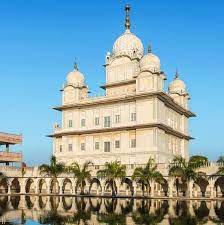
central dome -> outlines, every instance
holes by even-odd
[[[115,42],[113,46],[113,54],[115,57],[118,56],[122,56],[126,55],[130,57],[136,56],[138,58],[142,58],[142,57],[144,54],[144,49],[143,45],[141,41],[137,36],[132,33],[131,33],[129,29],[127,29],[124,34],[121,35]]]

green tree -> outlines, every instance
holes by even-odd
[[[188,162],[183,157],[179,156],[174,157],[174,158],[169,168],[169,175],[176,178],[176,183],[177,195],[179,195],[179,187],[182,186],[184,197],[186,194],[187,186],[189,181],[191,180],[195,181],[201,177],[205,175],[200,172],[198,172],[198,169],[204,165],[208,163],[208,159],[206,157],[197,155],[190,157],[190,158]]]
[[[51,156],[50,160],[50,164],[49,165],[47,164],[43,164],[39,167],[40,173],[40,174],[44,174],[53,178],[53,181],[51,182],[55,182],[57,181],[57,177],[61,174],[65,172],[65,168],[64,164],[60,163],[57,163],[56,157],[55,156]]]
[[[216,175],[220,176],[224,176],[224,156],[220,156],[217,161],[217,163],[219,163],[220,164],[217,172]]]
[[[145,192],[145,190],[144,192],[146,186],[147,194],[147,196],[150,192],[150,182],[153,181],[157,182],[161,184],[164,182],[164,179],[162,175],[158,170],[157,172],[157,166],[155,163],[154,159],[150,158],[149,159],[145,167],[139,167],[135,168],[132,178],[134,180],[142,185],[143,197]]]
[[[112,196],[116,196],[116,180],[120,180],[122,181],[126,176],[126,169],[125,165],[120,165],[122,164],[118,161],[114,161],[114,162],[105,163],[105,169],[99,170],[98,169],[97,174],[98,178],[106,178],[106,185],[111,186],[112,192]]]
[[[77,162],[73,162],[71,166],[68,167],[68,171],[71,173],[73,173],[74,179],[75,177],[77,181],[76,184],[76,190],[77,190],[79,186],[81,190],[81,193],[79,194],[83,195],[84,193],[84,188],[86,184],[86,181],[91,181],[91,170],[89,168],[90,164],[91,166],[92,164],[91,162],[87,162],[82,166],[80,166]]]

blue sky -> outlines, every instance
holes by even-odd
[[[44,136],[52,132],[53,123],[60,120],[60,113],[52,110],[52,106],[60,104],[61,97],[59,91],[67,73],[73,69],[73,63],[76,56],[80,69],[85,75],[88,84],[93,92],[100,92],[98,86],[105,81],[103,64],[106,52],[111,49],[115,40],[124,30],[124,6],[127,1],[115,0],[104,1],[100,0],[91,1],[53,0],[2,0],[0,6],[0,111],[0,130],[6,132],[23,133],[24,141],[22,146],[13,147],[18,151],[22,150],[25,156],[25,161],[32,165],[48,161],[51,151],[51,139]],[[145,46],[150,42],[154,53],[160,57],[163,69],[168,77],[167,84],[173,79],[177,67],[181,77],[186,82],[191,98],[190,107],[197,114],[196,118],[191,119],[190,126],[191,135],[196,138],[190,146],[190,154],[203,154],[214,160],[224,152],[223,132],[224,122],[223,118],[224,112],[223,90],[224,76],[224,32],[223,28],[224,22],[224,1],[219,0],[213,1],[174,0],[164,1],[133,0],[128,2],[132,5],[131,18],[132,30],[142,41]]]

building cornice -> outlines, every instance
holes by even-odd
[[[93,99],[89,98],[80,102],[74,104],[70,104],[59,106],[53,107],[53,109],[60,111],[67,110],[65,109],[81,108],[89,106],[99,105],[106,104],[131,101],[141,98],[148,97],[156,97],[162,101],[163,101],[165,105],[177,112],[188,117],[195,117],[196,115],[192,112],[186,109],[174,101],[172,97],[170,97],[167,93],[163,92],[149,92],[145,93],[142,93],[130,95],[117,96],[109,97],[105,97],[97,98]]]
[[[136,83],[136,79],[131,79],[127,80],[116,82],[107,83],[103,85],[100,86],[100,88],[104,89],[104,90],[109,87],[113,87],[120,86],[128,84],[132,84]]]
[[[48,135],[48,137],[52,137],[59,138],[63,136],[76,135],[91,134],[100,133],[104,133],[120,131],[127,130],[125,131],[132,130],[148,128],[157,128],[162,130],[169,134],[174,135],[174,136],[188,140],[193,139],[193,138],[181,132],[177,131],[170,127],[164,124],[160,123],[149,123],[147,124],[139,124],[127,126],[116,127],[104,128],[98,129],[80,130],[62,132],[58,132],[51,135]]]

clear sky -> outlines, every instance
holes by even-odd
[[[90,1],[70,0],[1,0],[0,7],[0,131],[22,133],[24,138],[23,145],[13,148],[18,151],[22,150],[25,156],[25,162],[32,165],[48,161],[52,148],[51,139],[44,136],[51,133],[55,121],[60,122],[60,113],[51,109],[52,106],[59,105],[61,100],[60,89],[68,72],[72,70],[75,57],[77,58],[79,68],[85,75],[87,83],[93,92],[100,92],[98,86],[106,81],[103,67],[106,51],[111,50],[115,40],[124,30],[124,5],[128,2],[119,0],[109,0],[105,1],[99,0]],[[224,134],[223,130],[224,124],[224,91],[223,87],[224,81],[224,1],[220,0],[212,1],[176,0],[164,1],[134,0],[129,2],[132,8],[131,13],[131,29],[142,41],[145,46],[150,42],[154,53],[160,57],[163,69],[168,77],[167,84],[173,79],[177,67],[181,77],[186,82],[191,98],[190,106],[192,111],[198,114],[196,118],[191,119],[190,126],[191,135],[196,138],[190,146],[190,154],[203,154],[214,160],[220,155],[224,153]]]

